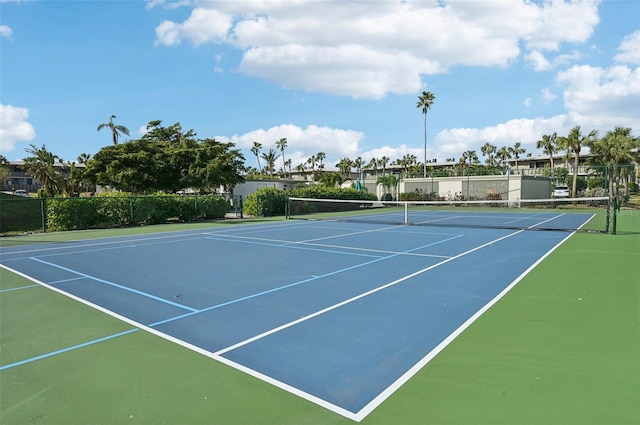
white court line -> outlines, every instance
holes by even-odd
[[[212,356],[223,359],[224,354],[251,343],[306,321],[395,285],[433,269],[511,237],[521,233],[526,230],[519,230],[490,241],[452,257],[366,292],[280,326],[247,339],[215,352]],[[350,412],[340,407],[277,380],[267,377],[261,373],[243,366],[241,367],[231,360],[225,360],[224,362],[245,372],[259,379],[264,380],[278,387],[324,407],[348,418],[359,422],[387,398],[422,367],[410,369],[411,375],[404,374],[401,379],[406,378],[402,381],[396,381],[397,385],[393,390],[386,389],[371,402],[358,412]],[[438,352],[444,348],[443,345]]]

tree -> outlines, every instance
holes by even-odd
[[[572,197],[577,197],[577,179],[581,146],[593,143],[597,138],[597,131],[593,130],[586,136],[581,133],[580,126],[575,126],[569,132],[568,136],[558,138],[558,141],[563,148],[567,149],[567,151],[571,150],[574,154],[573,178],[572,189]]]
[[[318,152],[316,155],[316,159],[318,166],[318,170],[321,171],[325,168],[324,167],[323,161],[326,157],[326,154],[323,152]]]
[[[357,157],[353,162],[353,167],[357,168],[355,169],[359,179],[361,177],[362,169],[364,164],[362,159],[361,157]]]
[[[386,167],[390,161],[388,157],[384,156],[381,157],[379,161],[379,166],[381,166],[383,171],[383,177],[386,173]]]
[[[558,147],[557,146],[557,135],[554,131],[554,133],[550,135],[543,135],[541,139],[536,142],[536,147],[539,149],[543,149],[544,153],[548,155],[550,160],[550,166],[553,171],[554,167],[554,159],[553,155],[557,152]]]
[[[492,167],[496,165],[495,156],[497,150],[496,146],[490,144],[490,143],[486,142],[481,148],[482,155],[486,158],[485,162],[488,166]]]
[[[522,154],[526,153],[526,149],[522,148],[520,142],[516,142],[513,147],[509,147],[508,149],[511,157],[515,159],[515,169],[518,170],[518,160]]]
[[[640,160],[640,139],[631,135],[631,128],[615,127],[615,129],[607,132],[601,139],[594,138],[588,140],[585,144],[590,147],[592,157],[591,162],[594,164],[607,166],[609,196],[613,197],[617,191],[617,180],[616,175],[619,165],[635,163]]]
[[[343,157],[336,165],[336,166],[340,171],[343,181],[349,178],[351,170],[353,166],[353,161],[347,157]]]
[[[130,135],[129,130],[125,126],[113,124],[113,119],[117,117],[112,114],[108,123],[101,123],[97,128],[97,132],[107,127],[111,130],[114,145],[118,145],[118,139],[121,134]]]
[[[81,153],[77,158],[77,162],[80,164],[86,164],[91,158],[91,154],[85,153]]]
[[[282,138],[277,141],[276,142],[276,146],[281,152],[282,159],[283,163],[283,169],[284,177],[286,180],[286,164],[284,152],[286,147],[287,147],[287,140],[286,138]]]
[[[427,178],[427,113],[430,108],[434,102],[435,98],[434,94],[430,92],[423,91],[418,100],[416,107],[421,110],[424,115],[424,177]]]
[[[204,191],[221,186],[229,187],[244,180],[241,173],[245,171],[244,158],[234,144],[218,142],[214,139],[197,139],[194,130],[183,132],[179,122],[167,128],[161,126],[161,121],[152,121],[147,127],[148,131],[141,139],[132,140],[125,144],[108,146],[100,150],[87,164],[84,176],[93,183],[112,187],[119,190],[141,193],[151,193],[157,191],[174,192],[183,188],[192,188]]]
[[[26,169],[42,187],[45,196],[49,197],[58,196],[67,196],[66,183],[60,167],[55,166],[56,163],[60,163],[61,159],[57,156],[47,150],[44,144],[39,148],[32,144],[24,150],[32,156],[24,158],[24,164]]]
[[[385,194],[390,193],[390,189],[396,187],[398,183],[398,179],[395,175],[391,174],[387,175],[383,175],[378,177],[377,180],[377,184],[382,184],[385,191]]]
[[[9,162],[5,156],[1,155],[0,156],[0,181],[4,182],[9,176],[10,174]]]
[[[251,151],[256,157],[257,159],[258,167],[260,174],[262,174],[262,170],[260,162],[260,151],[263,145],[256,141],[254,141],[252,146]]]
[[[265,161],[265,168],[269,173],[271,177],[273,177],[275,170],[275,162],[279,157],[280,155],[276,153],[275,149],[270,149],[267,153],[263,153],[261,156]]]

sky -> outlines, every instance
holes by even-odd
[[[436,97],[427,114],[427,159],[459,159],[463,152],[474,149],[482,161],[481,145],[511,146],[519,141],[529,155],[544,155],[535,145],[543,134],[565,135],[578,124],[585,134],[595,129],[602,135],[616,126],[631,127],[635,136],[640,135],[640,0],[570,1],[470,0],[466,1],[316,0],[234,0],[230,1],[170,0],[126,1],[0,0],[0,154],[11,160],[25,159],[29,145],[41,146],[69,162],[85,152],[92,155],[113,142],[108,129],[97,132],[97,126],[116,114],[115,123],[129,128],[131,140],[141,138],[149,121],[161,120],[165,127],[179,122],[184,130],[193,129],[199,137],[234,143],[244,154],[247,166],[257,167],[257,161],[250,149],[254,142],[262,143],[262,153],[276,148],[276,140],[287,138],[286,156],[294,167],[320,152],[325,153],[325,167],[332,170],[341,158],[369,160],[386,156],[392,161],[409,153],[424,159],[424,116],[416,104],[422,91],[431,91]]]

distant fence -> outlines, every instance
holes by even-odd
[[[30,232],[45,232],[99,228],[124,227],[136,225],[158,224],[174,221],[182,221],[186,222],[207,219],[223,218],[234,207],[224,198],[209,195],[199,196],[160,195],[156,196],[102,196],[82,198],[36,198],[6,197],[0,198],[0,235]]]

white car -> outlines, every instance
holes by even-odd
[[[568,186],[563,185],[559,185],[554,188],[552,196],[555,198],[566,198],[570,197],[570,192]]]
[[[16,196],[23,197],[27,197],[29,196],[26,190],[15,190],[14,195]]]

